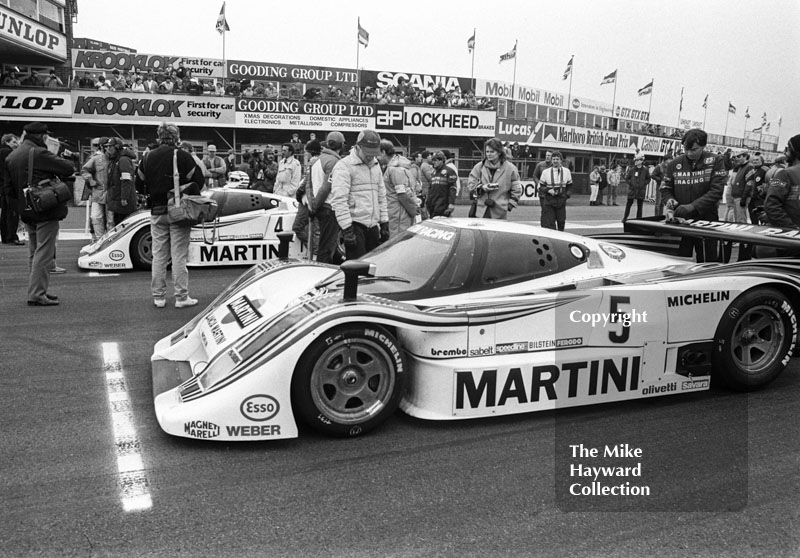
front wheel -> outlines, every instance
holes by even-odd
[[[317,431],[332,436],[358,436],[378,426],[396,410],[404,391],[406,380],[406,365],[404,356],[394,336],[382,327],[349,325],[334,329],[326,333],[309,347],[299,361],[292,380],[292,400],[298,417]]]
[[[794,350],[797,336],[797,318],[790,300],[779,291],[769,288],[759,288],[747,292],[738,297],[726,310],[717,328],[714,340],[713,362],[715,373],[729,388],[740,391],[749,391],[761,388],[775,379],[788,363]]]
[[[152,250],[152,238],[151,229],[148,223],[133,235],[130,247],[130,253],[134,268],[138,269],[147,270],[151,270],[153,257]]]

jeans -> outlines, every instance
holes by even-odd
[[[353,222],[353,228],[356,239],[356,244],[352,246],[346,245],[346,256],[347,260],[353,260],[358,259],[368,252],[377,247],[380,243],[380,230],[378,226],[370,228],[360,223]]]
[[[317,210],[316,217],[319,227],[319,244],[317,252],[317,262],[339,264],[342,260],[337,252],[337,247],[340,229],[333,210],[329,207],[323,205]]]
[[[643,204],[643,199],[638,199],[634,200],[633,198],[628,198],[625,209],[623,218],[622,220],[623,222],[627,220],[634,201],[636,201],[637,205],[637,214],[636,218],[641,220],[642,216]]]
[[[165,298],[167,287],[166,280],[167,266],[172,259],[172,275],[175,298],[181,300],[188,298],[188,276],[187,263],[191,226],[181,226],[169,223],[168,215],[162,215],[151,215],[152,253],[153,257],[151,277],[151,290],[154,298]]]
[[[617,186],[613,185],[609,185],[608,190],[606,196],[606,204],[608,205],[617,204]]]
[[[541,226],[544,228],[548,228],[554,230],[564,231],[565,227],[566,213],[566,206],[555,207],[548,205],[541,205]]]
[[[46,293],[49,286],[50,271],[54,264],[56,244],[59,228],[59,220],[52,220],[32,223],[25,223],[29,239],[28,243],[30,272],[28,291],[28,301],[34,301],[41,299]]]

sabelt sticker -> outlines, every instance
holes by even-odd
[[[619,261],[623,260],[626,256],[625,252],[620,248],[616,246],[607,244],[600,243],[600,247],[604,253],[614,260]]]

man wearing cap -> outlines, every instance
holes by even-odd
[[[382,170],[376,158],[380,153],[380,137],[376,131],[367,128],[359,133],[356,144],[348,155],[335,164],[331,177],[331,189],[330,202],[342,231],[348,260],[359,258],[389,238],[387,200]]]
[[[198,195],[205,180],[203,170],[188,152],[177,147],[180,143],[180,132],[178,126],[164,122],[157,127],[158,148],[152,150],[144,157],[137,170],[136,185],[138,192],[150,195],[151,205],[152,264],[151,277],[151,289],[154,305],[158,308],[166,307],[166,270],[171,259],[176,309],[198,304],[198,300],[190,297],[187,264],[191,226],[170,223],[167,210],[168,200],[173,197],[174,188],[173,171],[175,162],[179,176],[179,183],[184,187],[183,194]]]
[[[217,155],[217,147],[213,144],[209,144],[207,148],[207,155],[204,159],[203,162],[209,174],[207,181],[207,186],[210,188],[216,188],[224,186],[226,181],[226,165],[224,160]]]
[[[773,226],[800,229],[800,134],[794,136],[789,140],[784,152],[787,167],[777,170],[769,183],[764,207],[768,223]]]
[[[67,205],[60,205],[46,212],[36,213],[26,209],[24,190],[29,183],[29,165],[30,153],[33,152],[31,179],[30,184],[36,184],[54,177],[67,177],[75,171],[72,162],[56,157],[46,148],[47,125],[35,122],[24,126],[24,133],[21,145],[6,157],[4,183],[11,188],[9,192],[26,227],[29,239],[29,252],[30,274],[27,297],[28,306],[50,306],[59,304],[57,296],[48,294],[50,271],[54,263],[56,244],[60,221],[67,216],[68,210]]]
[[[109,138],[101,137],[98,142],[100,148],[83,166],[80,173],[84,180],[85,187],[90,189],[89,206],[93,242],[103,236],[114,224],[113,213],[106,208],[108,160],[106,149]]]
[[[428,214],[432,218],[438,216],[450,217],[455,208],[455,200],[457,195],[458,185],[458,176],[452,168],[446,165],[446,155],[441,151],[437,151],[432,157],[433,173],[431,177],[431,183],[426,201]]]
[[[108,140],[106,151],[109,162],[108,171],[107,198],[107,207],[114,215],[114,222],[119,223],[132,213],[137,210],[137,197],[134,182],[134,163],[136,156],[130,148],[126,147],[120,138],[114,136]]]
[[[718,221],[718,204],[722,196],[727,178],[727,173],[723,156],[705,150],[708,134],[702,129],[696,128],[687,131],[682,138],[684,153],[668,163],[661,189],[666,209],[674,212],[674,217]],[[690,256],[695,250],[698,263],[709,261],[719,261],[720,256],[715,240],[706,241],[684,237],[679,248],[679,255]]]
[[[334,167],[341,158],[340,154],[345,144],[345,138],[341,132],[333,131],[328,134],[319,158],[311,168],[311,179],[308,192],[309,207],[312,217],[316,218],[319,226],[319,244],[317,250],[317,262],[341,264],[338,260],[337,245],[340,228],[330,202],[330,196],[332,187],[331,176]]]
[[[640,153],[635,156],[634,161],[634,166],[628,169],[625,178],[628,188],[627,201],[622,220],[623,223],[627,221],[630,211],[635,199],[637,206],[637,219],[642,219],[643,202],[645,198],[648,185],[651,179],[649,171],[644,165],[644,155]]]

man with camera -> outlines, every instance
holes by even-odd
[[[69,210],[65,204],[60,204],[50,210],[36,213],[27,206],[25,190],[33,185],[42,185],[51,180],[71,176],[74,171],[73,162],[55,156],[46,146],[46,140],[49,133],[46,124],[35,122],[25,125],[21,145],[7,156],[5,166],[5,181],[9,196],[15,203],[22,220],[26,227],[29,238],[29,251],[30,273],[27,302],[31,306],[51,306],[59,304],[58,297],[47,293],[49,285],[50,271],[54,261],[59,222],[67,216]]]
[[[562,165],[562,154],[558,151],[554,151],[551,156],[551,166],[542,172],[538,186],[538,190],[541,208],[541,227],[564,231],[566,216],[566,201],[570,196],[569,189],[572,185],[572,179],[570,170]]]

